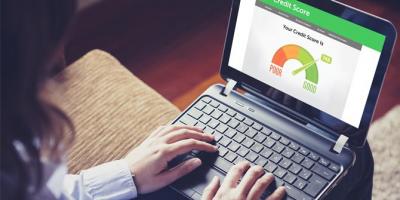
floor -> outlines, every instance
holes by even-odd
[[[102,49],[109,52],[116,57],[132,72],[180,108],[183,109],[194,99],[210,85],[223,82],[218,74],[230,8],[230,1],[224,0],[207,0],[197,1],[175,0],[153,2],[144,0],[114,0],[112,1],[104,1],[87,10],[81,12],[72,31],[71,39],[66,49],[68,62],[72,62],[90,50],[95,48]],[[382,116],[395,105],[400,104],[400,47],[399,41],[397,43],[393,58],[389,68],[375,115],[375,119]],[[399,6],[396,0],[389,1],[367,0],[362,1],[352,0],[346,0],[344,2],[382,17],[389,19],[400,29],[400,21]]]

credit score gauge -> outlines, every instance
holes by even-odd
[[[294,76],[302,74],[305,78],[303,85],[303,89],[312,93],[317,93],[317,87],[319,80],[319,76],[317,63],[320,59],[316,59],[304,48],[298,45],[294,44],[289,44],[284,46],[283,46],[276,51],[272,59],[272,62],[269,69],[269,72],[279,77],[283,77],[283,67],[287,61],[293,59],[298,61],[302,64],[300,66],[291,72],[291,75]],[[330,56],[324,55],[321,55],[321,60],[329,65],[332,61]]]

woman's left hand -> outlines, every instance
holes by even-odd
[[[193,158],[185,161],[172,169],[167,169],[169,162],[179,155],[187,153],[193,150],[197,150],[211,152],[217,152],[217,147],[208,143],[214,140],[214,135],[203,133],[202,130],[195,127],[187,126],[173,126],[175,125],[161,127],[156,130],[140,145],[128,154],[125,159],[128,163],[132,174],[134,174],[136,187],[139,194],[150,193],[168,185],[183,176],[191,172],[202,164],[201,160],[198,158]]]

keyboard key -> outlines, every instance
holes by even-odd
[[[261,153],[261,157],[262,156],[268,159],[273,153],[273,151],[267,148],[264,148]]]
[[[227,147],[231,142],[231,140],[230,139],[226,137],[221,137],[223,138],[219,141],[219,145],[220,144],[225,147]]]
[[[290,148],[296,151],[301,147],[297,144],[293,142],[292,141],[289,145]]]
[[[286,174],[287,173],[286,170],[283,169],[279,167],[272,173],[277,177],[279,178],[283,178]]]
[[[217,121],[218,120],[212,119],[206,124],[213,129],[214,129],[221,123]]]
[[[221,133],[225,133],[225,130],[226,132],[228,128],[229,127],[224,124],[219,124],[219,125],[216,129],[217,131]]]
[[[305,149],[307,148],[301,147],[299,151],[299,153],[300,153],[305,156],[307,156],[309,154],[309,150]]]
[[[239,121],[235,120],[237,119],[232,119],[228,122],[228,126],[229,126],[234,129],[236,129],[239,124]]]
[[[269,129],[265,127],[263,127],[263,129],[261,131],[262,133],[268,136],[273,132]]]
[[[237,154],[242,157],[244,157],[251,151],[249,149],[242,147],[237,151]]]
[[[258,153],[262,152],[260,151],[263,150],[264,146],[263,148],[263,145],[260,144],[256,142],[257,143],[253,143],[255,144],[251,147],[251,150],[258,154]]]
[[[227,124],[231,118],[226,114],[223,114],[219,119],[222,123]]]
[[[202,100],[202,101],[206,103],[209,103],[213,100],[209,97],[204,97],[200,99]]]
[[[278,143],[276,143],[272,148],[273,150],[279,153],[281,153],[284,149],[285,148],[282,144]]]
[[[263,167],[267,164],[268,160],[261,156],[259,156],[255,162],[255,164],[260,166]]]
[[[208,125],[204,130],[204,133],[213,134],[214,132],[213,128],[212,130]]]
[[[246,137],[242,134],[236,134],[233,139],[237,142],[240,143],[244,142],[242,141],[245,140]]]
[[[229,169],[233,166],[233,164],[221,158],[217,158],[214,163],[214,166],[226,173],[230,170]]]
[[[236,142],[232,141],[228,146],[228,150],[229,149],[234,152],[236,152],[240,147],[240,145]]]
[[[223,135],[221,133],[215,132],[214,133],[214,139],[217,143],[218,142],[222,139]]]
[[[258,157],[259,156],[255,153],[251,151],[244,157],[251,162],[255,162],[255,161]]]
[[[272,139],[269,137],[262,143],[267,147],[269,148],[273,148],[272,147],[276,142]]]
[[[318,161],[319,157],[316,153],[312,152],[307,156],[314,161]]]
[[[327,160],[323,158],[322,157],[319,161],[319,163],[326,167],[331,163]]]
[[[208,115],[210,115],[214,110],[211,106],[207,105],[205,108],[204,107],[202,111]]]
[[[288,146],[290,142],[287,138],[281,137],[279,141],[283,144],[287,146],[287,144]]]
[[[248,161],[244,158],[239,156],[234,160],[234,162],[232,163],[237,164],[243,161]],[[241,147],[241,149],[242,149],[242,148]]]
[[[251,139],[247,138],[242,142],[242,146],[243,145],[246,147],[250,149],[251,147],[254,143],[255,142]]]
[[[305,189],[304,188],[307,184],[304,180],[300,179],[297,179],[293,185],[297,188],[301,190]]]
[[[267,165],[264,166],[264,170],[265,168],[268,172],[272,173],[277,167],[277,165],[271,162],[268,162]]]
[[[220,111],[225,112],[228,110],[228,107],[222,104],[220,104],[218,108]]]
[[[279,140],[281,136],[278,134],[274,132],[271,132],[273,133],[269,136],[275,140]]]
[[[202,199],[202,195],[196,192],[190,197],[194,200],[201,200]]]
[[[260,124],[256,122],[253,122],[255,123],[251,126],[258,131],[261,131],[263,128],[264,127]]]
[[[293,157],[290,159],[293,160],[295,162],[299,164],[304,160],[304,156],[300,155],[302,154],[296,153],[295,153]]]
[[[200,122],[197,122],[195,125],[195,127],[202,129],[204,131],[206,127],[206,125]]]
[[[238,113],[235,115],[235,118],[240,121],[242,121],[246,118],[244,116]]]
[[[254,140],[260,143],[263,143],[267,137],[268,136],[263,135],[265,134],[258,133],[254,138]]]
[[[248,127],[247,126],[243,124],[238,124],[240,125],[236,127],[236,130],[242,133],[245,133],[248,129]]]
[[[218,149],[218,155],[221,157],[225,156],[228,152],[229,151],[225,148],[221,146],[219,146]]]
[[[276,153],[275,153],[269,158],[272,162],[277,163],[278,163],[282,160],[282,156]]]
[[[296,176],[290,173],[287,173],[284,179],[284,180],[290,184],[293,184],[296,179]]]
[[[283,158],[279,163],[280,166],[285,169],[288,169],[289,167],[292,163],[290,160]]]
[[[251,126],[254,122],[254,121],[248,118],[247,118],[242,122],[245,124],[249,126]]]
[[[237,114],[236,113],[234,110],[230,109],[229,108],[226,112],[226,114],[230,115],[229,116],[233,117]]]
[[[286,158],[290,158],[294,155],[294,151],[293,150],[289,148],[285,148],[285,149],[282,153],[282,155],[286,157]]]
[[[330,169],[335,172],[339,172],[340,171],[340,167],[337,165],[333,163],[332,162],[329,166],[329,170]]]
[[[328,180],[332,180],[332,179],[335,175],[332,171],[325,167],[319,164],[315,164],[312,169],[312,171],[316,173],[324,178]]]
[[[297,175],[301,170],[302,169],[300,165],[294,163],[290,166],[289,171],[290,171],[295,174]]]
[[[314,174],[311,178],[310,177],[309,183],[304,190],[305,192],[313,197],[316,197],[318,195],[328,182],[323,179],[317,175]]]
[[[293,186],[289,185],[285,185],[286,192],[288,196],[292,197],[297,200],[312,200],[312,198],[311,198],[302,192],[298,190]]]
[[[215,108],[216,108],[221,104],[219,102],[215,101],[211,101],[209,104]]]
[[[227,161],[232,162],[236,159],[237,155],[235,153],[229,152],[223,157],[227,160]]]
[[[211,116],[216,119],[219,119],[222,115],[223,113],[222,112],[218,110],[213,110],[215,111],[211,113]]]
[[[187,125],[192,126],[196,124],[197,122],[195,119],[190,116],[186,114],[184,116],[179,119],[179,121]]]
[[[200,101],[196,103],[194,107],[198,109],[199,110],[201,110],[206,107],[206,103],[202,101]]]
[[[251,128],[247,129],[247,131],[245,133],[245,135],[249,136],[247,137],[253,138],[257,133],[257,131]]]
[[[302,169],[299,174],[299,176],[305,180],[308,180],[312,174],[311,172],[305,169]]]
[[[227,137],[232,138],[236,135],[236,131],[232,129],[229,128],[227,131],[225,131],[224,135],[229,136]]]
[[[314,165],[314,161],[310,160],[312,159],[306,158],[305,158],[301,164],[302,166],[308,169],[309,169]]]
[[[203,115],[200,119],[201,122],[205,124],[207,124],[211,119],[212,118],[206,115]]]

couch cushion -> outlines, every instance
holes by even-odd
[[[150,132],[159,126],[166,124],[179,114],[179,110],[164,98],[140,80],[133,75],[114,58],[109,54],[99,50],[95,50],[90,52],[67,68],[63,72],[62,88],[64,88],[63,98],[60,104],[61,108],[71,117],[76,129],[76,137],[73,145],[69,153],[69,157],[68,164],[70,173],[76,173],[80,170],[105,162],[121,158],[130,150],[140,143]]]

